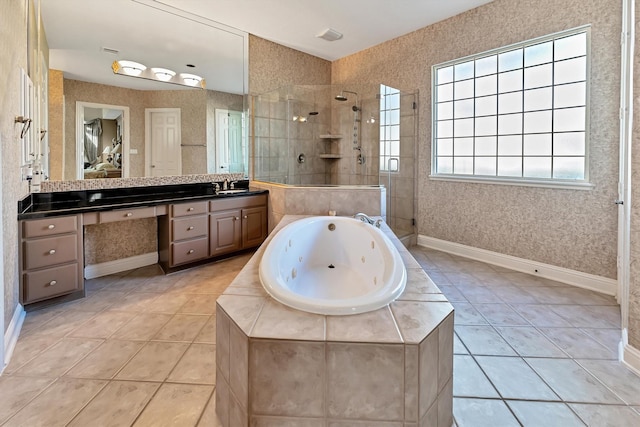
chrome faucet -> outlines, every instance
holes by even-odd
[[[382,219],[375,220],[367,215],[363,213],[358,213],[353,216],[353,217],[374,226],[378,228],[380,228],[383,221]]]
[[[224,191],[228,190],[228,188],[229,182],[227,178],[225,178],[223,182],[222,189]]]
[[[228,188],[233,189],[235,189],[235,184],[239,183],[237,182],[239,181],[233,181],[230,183],[230,187]]]
[[[214,193],[217,194],[220,189],[220,187],[219,183],[215,182],[212,182],[213,187],[214,189]]]

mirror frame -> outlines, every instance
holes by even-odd
[[[123,110],[123,123],[122,146],[123,163],[122,174],[122,178],[129,178],[129,164],[130,116],[129,107],[116,105],[77,101],[76,108],[76,179],[80,180],[84,180],[84,127],[85,107],[101,109],[105,108],[112,109]]]

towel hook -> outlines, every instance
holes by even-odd
[[[31,125],[32,120],[23,116],[16,116],[14,120],[15,123],[22,123],[23,125],[22,130],[20,136],[21,140],[22,138],[23,140]]]

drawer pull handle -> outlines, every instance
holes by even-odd
[[[190,207],[186,210],[189,212],[193,211],[195,209],[192,207]]]
[[[53,224],[49,224],[47,228],[50,230],[54,229],[55,227],[55,225]]]
[[[189,231],[194,229],[194,227],[192,226],[190,226],[186,229]]]
[[[194,250],[192,249],[188,251],[187,254],[193,254],[194,252]]]
[[[57,281],[55,280],[51,280],[53,281],[50,281],[48,285],[51,286],[55,286],[57,283]]]
[[[243,218],[246,219],[249,217],[246,215],[244,215]]]
[[[238,217],[234,217],[234,220],[238,220],[241,218]]]
[[[131,217],[133,214],[131,212],[127,212],[129,213],[126,213],[126,217]]]
[[[56,250],[54,249],[52,249],[48,251],[49,256],[50,255],[54,255],[56,252]]]

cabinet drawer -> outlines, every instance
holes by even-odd
[[[266,195],[255,195],[253,196],[238,196],[212,200],[210,202],[209,210],[212,212],[233,209],[240,209],[250,207],[265,205],[267,204],[267,200]]]
[[[155,207],[144,207],[146,208],[123,209],[105,212],[100,212],[99,217],[99,223],[106,223],[127,220],[145,218],[156,217]]]
[[[77,234],[68,235],[30,240],[24,241],[24,269],[26,270],[44,267],[78,260],[78,251]]]
[[[78,216],[67,216],[65,217],[57,217],[32,220],[27,220],[22,222],[24,238],[37,237],[43,237],[51,235],[67,233],[72,232],[76,232],[78,228]]]
[[[208,218],[205,214],[200,216],[186,217],[172,220],[172,240],[174,241],[208,236]]]
[[[172,265],[175,265],[187,263],[203,259],[208,257],[208,238],[206,237],[172,244]]]
[[[176,204],[172,205],[171,212],[173,217],[178,217],[182,216],[195,215],[207,213],[207,201],[201,201],[200,202],[196,202]]]
[[[78,263],[68,264],[68,265],[50,268],[34,272],[30,272],[24,273],[23,281],[25,302],[31,302],[79,290]]]

